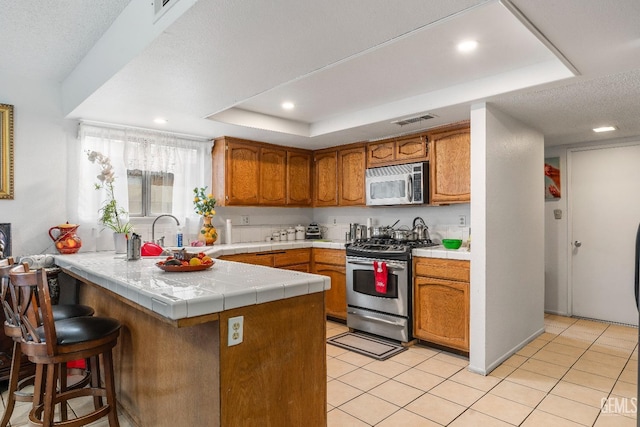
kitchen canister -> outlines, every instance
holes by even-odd
[[[297,225],[295,228],[295,240],[303,240],[305,239],[305,235],[306,229],[305,227],[301,225]]]
[[[286,231],[287,231],[287,241],[294,241],[296,237],[296,232],[295,228],[292,227],[288,227]]]
[[[280,241],[280,232],[278,231],[274,231],[272,234],[272,238],[271,240],[275,242],[276,241]]]
[[[287,239],[287,231],[286,229],[282,229],[281,231],[280,229],[279,240],[282,241],[286,241]]]

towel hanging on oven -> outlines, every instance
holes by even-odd
[[[380,261],[373,261],[375,281],[376,292],[386,294],[387,290],[387,266],[386,262]]]

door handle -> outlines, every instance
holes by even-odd
[[[581,247],[582,243],[580,241],[576,240],[574,243],[574,246],[577,248]]]

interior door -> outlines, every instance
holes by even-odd
[[[635,260],[635,242],[640,216],[640,144],[575,151],[570,153],[572,274],[572,315],[628,324],[638,325],[638,312],[636,308],[634,290]]]

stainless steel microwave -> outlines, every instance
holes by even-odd
[[[429,188],[428,184],[429,176],[429,166],[428,162],[415,163],[380,167],[367,169],[365,177],[366,187],[366,203],[369,206],[382,205],[403,205],[428,203],[428,198]]]

